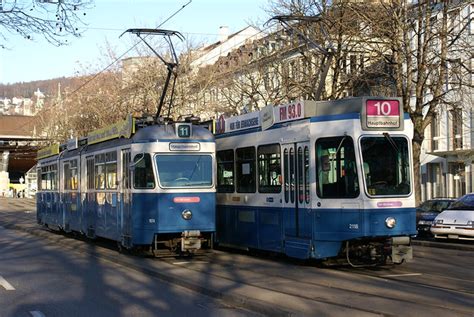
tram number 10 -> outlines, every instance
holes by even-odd
[[[383,129],[388,128],[400,128],[401,119],[400,118],[400,104],[398,100],[367,100],[366,105],[366,127],[369,128]]]
[[[399,114],[399,105],[397,100],[387,100],[383,101],[377,100],[368,100],[367,103],[367,115],[370,116],[398,116]]]
[[[385,116],[390,115],[391,111],[391,104],[388,102],[377,102],[379,103],[375,103],[374,105],[377,111],[377,115],[383,115]]]

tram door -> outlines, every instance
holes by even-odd
[[[122,210],[120,225],[121,225],[121,238],[123,246],[131,246],[132,224],[132,209],[131,202],[132,204],[131,181],[131,171],[130,167],[131,157],[130,149],[122,150],[122,155],[121,159],[122,163],[122,180],[121,184],[122,196],[121,202]]]
[[[285,237],[305,238],[311,238],[311,233],[310,204],[311,200],[310,193],[310,157],[309,142],[300,142],[282,145],[283,169],[283,195],[282,200],[284,212],[284,223]]]

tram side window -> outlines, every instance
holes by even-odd
[[[77,160],[72,160],[64,163],[64,177],[65,181],[64,186],[66,190],[77,190],[78,188],[78,171]]]
[[[56,164],[52,165],[44,166],[41,169],[41,189],[44,190],[56,190],[57,188],[57,168]]]
[[[134,156],[134,187],[140,189],[153,189],[155,186],[155,181],[150,154],[146,153],[142,153]]]
[[[217,191],[220,192],[227,193],[234,192],[234,153],[232,149],[229,150],[217,151]]]
[[[86,168],[87,176],[87,188],[90,189],[94,189],[95,187],[94,164],[94,156],[93,158],[92,156],[87,158]]]
[[[117,187],[117,152],[113,151],[115,152],[112,152],[106,153],[106,188],[109,189],[116,189]]]
[[[37,180],[37,190],[40,191],[43,189],[42,186],[42,177],[41,168],[38,168],[36,171],[38,176],[36,182]]]
[[[316,145],[317,195],[321,198],[356,198],[359,194],[359,190],[353,140],[347,136],[342,137],[324,138],[317,140]]]
[[[95,155],[94,175],[95,179],[95,189],[117,189],[117,154],[114,150],[113,152],[109,152]]]
[[[56,164],[52,164],[54,165],[50,165],[50,176],[51,186],[51,190],[57,190],[58,179],[57,166]]]
[[[95,155],[95,166],[94,170],[95,180],[95,189],[105,189],[105,153],[101,154]]]
[[[236,168],[237,192],[242,193],[253,193],[256,191],[255,154],[255,147],[248,147],[244,148],[240,148],[236,150]]]
[[[281,193],[281,169],[280,146],[279,144],[272,144],[270,145],[259,146],[257,151],[258,163],[259,193]]]

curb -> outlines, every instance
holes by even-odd
[[[446,242],[431,241],[425,240],[416,240],[412,239],[411,242],[412,245],[417,245],[427,247],[445,249],[455,250],[466,251],[474,251],[474,244],[470,245],[464,244],[457,244]]]

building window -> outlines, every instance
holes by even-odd
[[[351,74],[355,74],[357,70],[357,59],[356,55],[350,55],[350,72]]]
[[[435,151],[439,149],[439,145],[440,129],[439,115],[437,113],[433,113],[433,115],[431,123],[431,151]]]
[[[441,165],[438,163],[429,163],[428,165],[429,177],[431,184],[432,182],[432,189],[431,187],[432,196],[430,196],[434,198],[439,197],[445,197],[444,184],[443,179],[444,181],[444,178],[442,172]]]
[[[450,111],[452,123],[452,134],[451,136],[453,144],[453,148],[454,150],[458,149],[462,149],[463,145],[462,134],[462,113],[461,109],[454,109]]]

